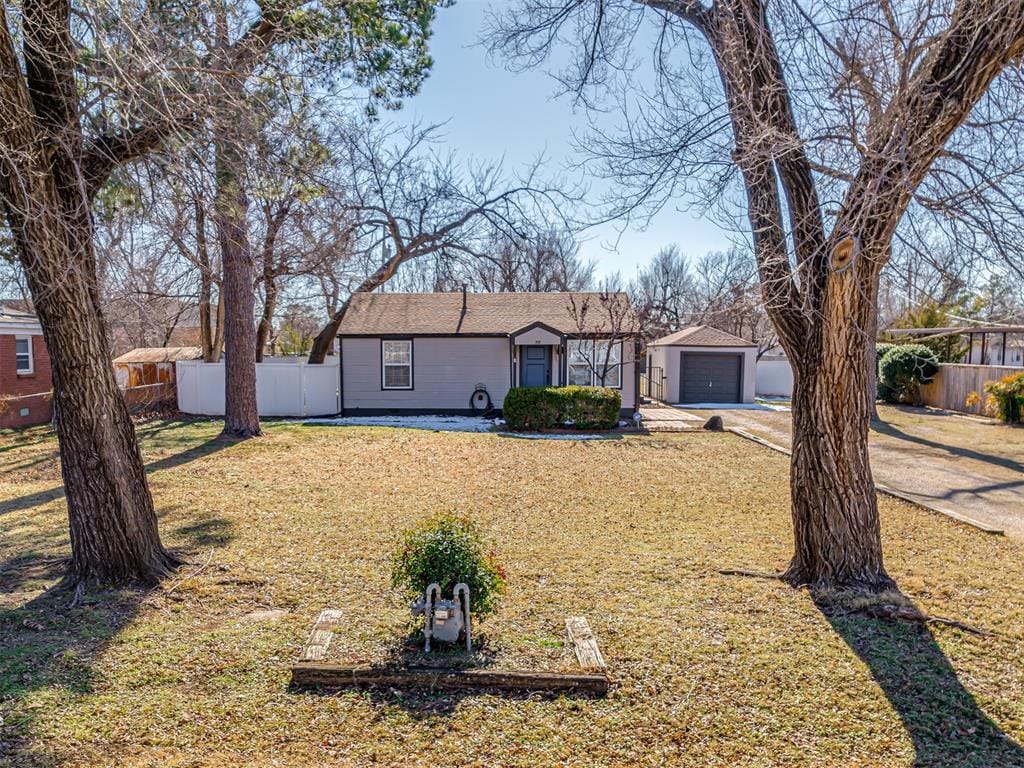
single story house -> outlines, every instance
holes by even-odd
[[[651,342],[647,348],[647,374],[653,396],[668,403],[753,403],[755,395],[757,345],[713,327],[700,325],[688,327]]]
[[[506,394],[512,386],[560,386],[568,384],[611,387],[621,392],[623,416],[628,418],[638,408],[638,321],[626,294],[552,292],[477,293],[460,291],[439,293],[367,293],[354,295],[338,330],[342,410],[343,414],[473,414],[501,408]]]
[[[39,321],[33,314],[0,305],[0,428],[22,427],[47,423],[51,419],[52,389],[50,361]]]

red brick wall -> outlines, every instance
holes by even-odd
[[[32,346],[34,370],[29,374],[19,374],[16,369],[16,359],[15,334],[0,334],[0,428],[20,427],[46,423],[51,419],[51,403],[50,392],[52,388],[50,360],[41,335],[32,335]],[[21,416],[21,410],[28,408],[28,416]]]

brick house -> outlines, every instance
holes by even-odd
[[[52,387],[50,361],[38,319],[32,314],[0,305],[0,428],[22,427],[47,423],[51,418],[51,393]]]

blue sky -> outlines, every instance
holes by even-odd
[[[591,118],[581,110],[574,110],[569,97],[555,97],[557,83],[541,69],[516,74],[507,70],[499,60],[491,61],[486,50],[477,44],[491,4],[483,0],[460,0],[452,7],[439,10],[430,50],[436,63],[420,94],[406,101],[402,111],[388,116],[398,124],[447,122],[443,132],[448,145],[463,161],[469,158],[492,159],[504,156],[507,171],[523,168],[543,154],[553,174],[561,173],[576,156],[572,145],[573,131],[584,132]],[[620,271],[627,280],[662,247],[674,242],[693,257],[710,250],[724,250],[730,246],[730,234],[705,218],[679,210],[680,205],[667,207],[640,231],[633,225],[619,236],[618,227],[611,224],[593,228],[582,235],[582,256],[597,261],[600,275]],[[605,128],[616,125],[616,115],[601,115]]]

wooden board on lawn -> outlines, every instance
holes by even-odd
[[[577,616],[566,618],[566,627],[569,639],[572,644],[578,662],[583,669],[606,670],[606,665],[598,646],[597,642],[585,617]]]

